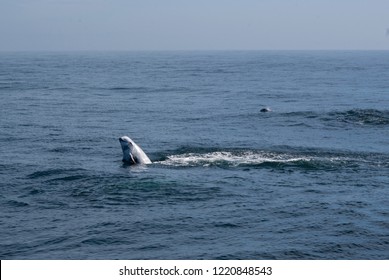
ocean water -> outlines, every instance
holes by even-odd
[[[389,52],[303,51],[270,51],[232,52],[100,52],[46,53],[0,53],[0,259],[389,259]],[[128,134],[146,153],[154,163],[146,166],[131,166],[123,164],[121,147],[117,138]],[[261,112],[261,108],[270,108],[271,112]]]

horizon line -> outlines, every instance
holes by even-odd
[[[0,50],[0,52],[11,52],[15,53],[30,52],[249,52],[264,51],[268,52],[273,51],[277,52],[278,51],[286,51],[290,52],[297,51],[295,52],[308,51],[368,51],[389,51],[389,49],[344,49],[338,48],[340,49],[142,49],[82,49],[74,49],[68,50],[54,49],[28,50],[29,49],[23,50]]]

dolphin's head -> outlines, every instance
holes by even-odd
[[[123,153],[123,160],[124,162],[128,162],[135,163],[135,161],[132,155],[132,151],[134,146],[133,141],[128,136],[124,136],[119,138],[119,141],[121,145]]]

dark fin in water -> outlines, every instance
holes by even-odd
[[[269,112],[272,110],[270,108],[266,107],[264,108],[263,108],[259,111],[262,112]]]

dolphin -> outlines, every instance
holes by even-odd
[[[125,162],[131,164],[151,164],[152,162],[144,152],[132,139],[127,136],[123,136],[119,138],[119,141],[121,145],[123,153],[123,162]]]
[[[260,108],[260,112],[271,112],[272,111],[269,107],[265,107],[261,109]]]

